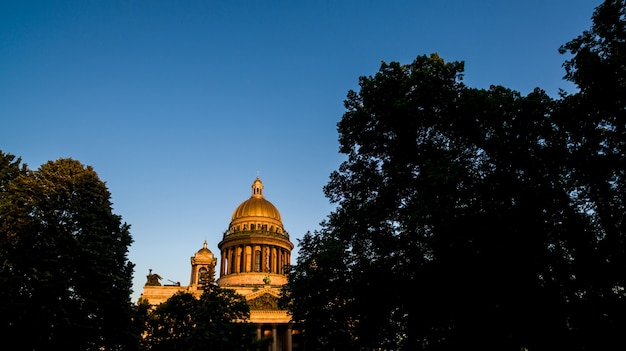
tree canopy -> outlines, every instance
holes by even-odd
[[[132,242],[129,226],[121,221],[121,216],[113,214],[109,191],[92,168],[70,158],[64,158],[41,165],[37,170],[30,170],[12,155],[0,152],[0,329],[3,342],[18,349],[35,350],[63,349],[68,350],[122,350],[133,344],[135,336],[130,333],[131,311],[131,282],[134,265],[127,258],[128,248]]]
[[[145,338],[142,342],[142,349],[154,351],[165,350],[184,350],[188,351],[199,350],[222,350],[226,351],[247,350],[253,347],[256,337],[256,330],[248,321],[251,309],[242,295],[236,294],[234,290],[220,288],[214,285],[208,285],[199,298],[188,292],[181,292],[177,293],[148,313],[145,328]]]
[[[552,98],[539,88],[526,95],[499,85],[477,90],[463,84],[463,62],[447,62],[436,54],[418,56],[411,64],[382,63],[376,75],[359,77],[359,91],[349,91],[345,103],[346,111],[338,125],[340,152],[348,156],[324,188],[325,194],[337,207],[314,233],[307,233],[300,242],[299,258],[291,270],[284,292],[294,319],[302,325],[308,349],[319,350],[331,348],[352,349],[427,350],[468,348],[502,350],[602,349],[624,343],[626,267],[624,188],[626,130],[625,107],[625,1],[606,1],[594,11],[592,28],[559,49],[573,55],[564,65],[567,78],[579,86],[579,92]]]

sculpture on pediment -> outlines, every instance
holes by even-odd
[[[278,300],[276,297],[269,294],[265,294],[258,297],[248,301],[248,304],[252,310],[279,310],[278,304]]]

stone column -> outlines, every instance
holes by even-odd
[[[250,245],[245,245],[244,247],[245,255],[245,259],[244,263],[245,267],[244,271],[247,272],[251,272],[251,252],[252,250]]]
[[[239,265],[241,262],[241,256],[239,253],[239,246],[235,246],[233,247],[233,251],[235,254],[233,261],[234,265],[230,267],[233,267],[233,271],[230,273],[239,273]]]
[[[271,349],[273,351],[277,351],[277,327],[274,323],[272,326],[272,339],[273,337]]]
[[[221,257],[220,269],[219,278],[220,278],[225,274],[226,258],[226,254],[225,250],[222,250],[220,259]]]
[[[286,337],[285,339],[286,343],[285,350],[283,351],[292,351],[292,326],[291,324],[287,324]]]
[[[265,245],[263,247],[264,262],[263,260],[263,272],[270,272],[270,251],[269,246]]]
[[[279,273],[278,270],[278,259],[277,248],[274,246],[272,246],[271,249],[271,255],[272,259],[271,264],[271,269],[272,273]]]
[[[280,274],[285,274],[286,257],[286,253],[284,249],[281,248],[280,253]]]

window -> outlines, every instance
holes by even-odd
[[[208,271],[206,267],[202,267],[199,269],[198,280],[198,284],[200,285],[204,285],[208,284],[209,280],[208,275]]]

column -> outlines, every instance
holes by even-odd
[[[244,245],[244,258],[245,256],[244,263],[244,272],[251,272],[251,249],[250,245]]]
[[[273,337],[271,349],[273,351],[277,351],[277,328],[275,324],[273,324],[272,327],[272,339]]]
[[[221,258],[220,269],[219,278],[220,278],[225,274],[226,258],[225,252],[223,249],[221,252]]]
[[[274,245],[272,248],[272,269],[273,273],[279,273],[278,267],[279,265],[279,257],[277,248]]]
[[[243,251],[242,246],[237,246],[236,249],[237,262],[236,263],[236,273],[241,273],[243,268]]]
[[[292,351],[292,326],[291,324],[287,324],[286,338],[286,346],[284,351]]]
[[[269,246],[265,245],[264,248],[265,259],[264,264],[264,272],[270,272],[270,250]]]

